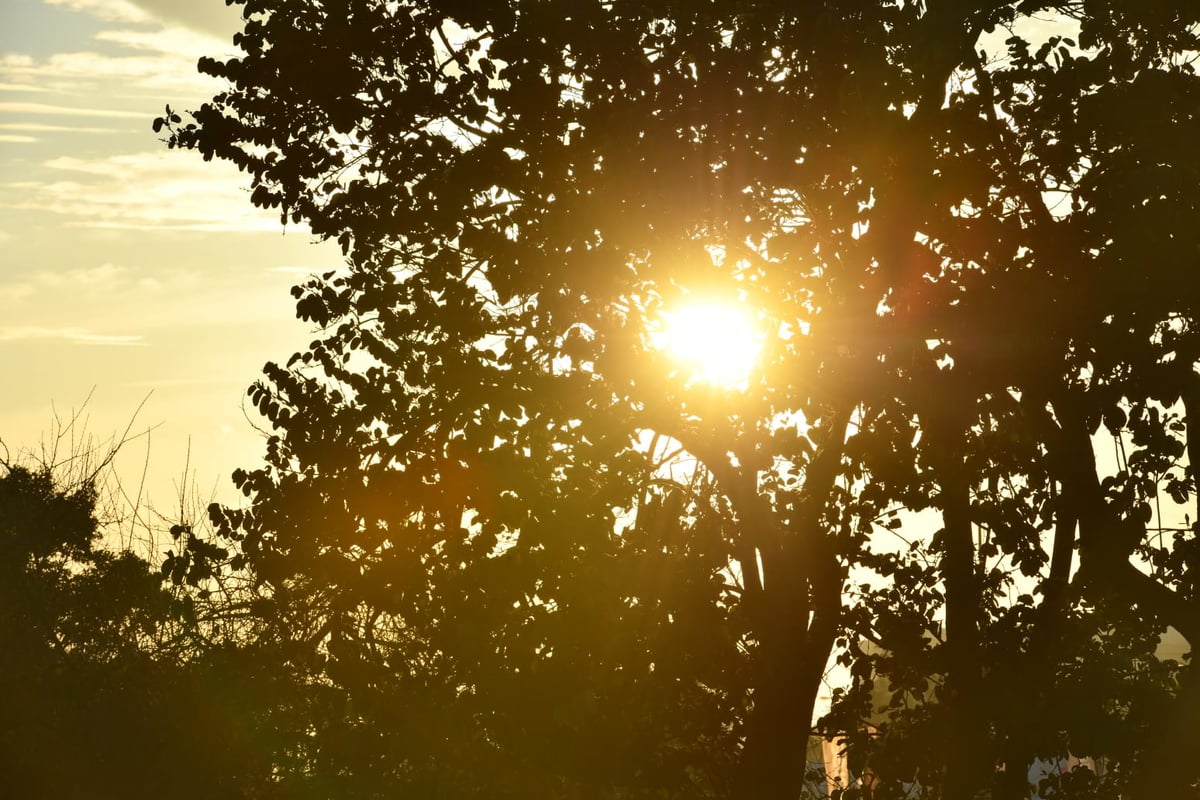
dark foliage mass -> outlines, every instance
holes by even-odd
[[[169,791],[174,797],[205,799],[271,796],[246,786],[269,786],[278,737],[266,723],[270,710],[272,680],[249,648],[203,647],[192,598],[164,588],[155,568],[129,551],[116,553],[99,545],[95,482],[91,479],[65,481],[52,467],[2,463],[0,478],[0,643],[0,780],[5,796],[103,799]]]
[[[212,537],[183,535],[163,573],[205,610],[207,636],[182,661],[210,683],[187,690],[230,704],[213,725],[249,716],[272,740],[215,758],[206,780],[238,779],[242,793],[343,797],[618,798],[976,797],[1200,797],[1200,678],[1194,665],[1154,655],[1164,632],[1194,646],[1200,633],[1196,415],[1200,413],[1200,77],[1200,4],[1162,0],[848,2],[509,0],[244,0],[238,55],[199,64],[229,86],[187,119],[170,110],[154,124],[171,146],[234,162],[252,178],[252,201],[341,244],[347,263],[294,289],[298,315],[316,326],[316,340],[284,364],[269,364],[248,395],[270,426],[264,465],[234,474],[248,505],[211,508]],[[742,309],[763,336],[762,352],[741,384],[707,384],[656,345],[656,329],[679,304],[717,299]],[[69,576],[38,573],[40,543],[10,563],[59,592],[120,571],[120,560]],[[805,767],[813,736],[837,739],[851,771],[828,784]],[[831,662],[840,683],[827,714],[818,703]],[[173,724],[175,708],[140,695],[157,724]],[[55,552],[71,555],[75,534],[55,534]],[[231,595],[210,589],[240,575],[247,582]]]

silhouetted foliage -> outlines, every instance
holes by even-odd
[[[1191,2],[573,2],[244,1],[239,55],[199,66],[230,84],[186,124],[170,109],[155,124],[172,145],[233,162],[252,176],[252,201],[341,244],[348,264],[295,288],[298,315],[319,327],[318,339],[284,365],[269,364],[248,395],[272,428],[264,466],[234,475],[250,506],[210,511],[231,562],[255,576],[257,641],[273,641],[338,701],[314,721],[300,773],[348,795],[796,798],[805,788],[804,755],[823,675],[835,651],[851,682],[817,731],[846,740],[860,796],[899,797],[919,783],[927,797],[1029,797],[1028,765],[1090,755],[1103,767],[1045,784],[1056,795],[1196,796],[1196,668],[1154,658],[1159,635],[1170,625],[1193,646],[1200,635],[1195,509],[1200,440],[1189,429],[1200,402],[1198,318],[1200,82],[1194,74],[1200,7]],[[683,301],[717,297],[746,310],[764,336],[763,350],[742,386],[708,386],[653,345],[661,316]],[[210,577],[211,560],[197,557],[180,575]],[[1160,509],[1165,499],[1191,509],[1180,522]]]
[[[274,774],[285,750],[276,719],[264,724],[279,705],[278,688],[277,661],[255,657],[253,649],[203,645],[196,628],[191,598],[164,590],[157,569],[129,551],[115,552],[100,546],[94,476],[65,485],[52,466],[4,464],[0,479],[0,700],[0,769],[5,794],[15,797],[125,798],[132,792],[169,791],[173,796],[189,798],[280,797]]]

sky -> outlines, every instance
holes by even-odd
[[[222,87],[195,71],[199,56],[230,56],[239,13],[219,0],[4,0],[0,7],[0,387],[0,458],[39,450],[53,431],[55,415],[64,420],[82,408],[81,424],[98,445],[122,433],[133,419],[131,434],[143,434],[124,447],[116,459],[117,474],[128,493],[169,514],[180,488],[196,488],[200,501],[238,499],[228,477],[235,468],[259,464],[263,446],[256,413],[242,398],[267,361],[283,361],[314,337],[306,325],[296,320],[289,288],[307,276],[341,264],[336,246],[316,243],[304,228],[282,227],[277,216],[249,203],[248,178],[226,163],[204,161],[195,153],[168,151],[150,125],[166,103],[177,109],[195,108]]]

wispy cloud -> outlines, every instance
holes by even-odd
[[[61,298],[67,294],[84,302],[106,306],[111,305],[112,298],[126,293],[135,282],[128,269],[108,263],[93,267],[81,267],[58,270],[39,270],[19,277],[13,281],[0,284],[0,300],[7,302],[14,308],[21,302],[38,295],[49,293]]]
[[[34,340],[57,339],[65,340],[73,344],[112,346],[140,346],[144,344],[143,337],[136,335],[118,335],[97,333],[89,329],[76,327],[53,328],[34,326],[17,326],[15,327],[0,327],[0,342],[8,342]]]
[[[61,95],[77,95],[60,106],[75,106],[81,97],[129,97],[149,92],[157,100],[164,95],[181,101],[208,97],[220,83],[197,72],[196,61],[202,55],[220,56],[237,52],[230,44],[232,34],[238,27],[238,13],[221,3],[198,3],[176,0],[157,2],[118,0],[44,0],[49,4],[79,11],[99,21],[104,27],[90,35],[90,41],[78,39],[46,57],[36,57],[13,48],[0,55],[0,85],[8,92],[48,92]],[[54,113],[43,109],[23,109],[33,113]]]
[[[39,272],[36,277],[39,283],[49,288],[58,288],[66,286],[96,290],[111,290],[121,288],[128,283],[128,269],[111,263],[105,263],[94,267],[75,268],[52,272]]]
[[[291,303],[279,282],[264,281],[245,271],[223,271],[219,265],[185,266],[158,263],[129,266],[104,263],[97,266],[41,267],[0,280],[0,306],[5,312],[0,321],[0,331],[6,330],[8,339],[46,337],[48,331],[109,333],[114,321],[127,329],[119,334],[142,334],[157,341],[159,331],[169,338],[182,326],[219,328],[228,324],[251,324],[267,319],[291,318]]]
[[[146,119],[149,115],[143,112],[125,111],[110,109],[83,108],[68,106],[61,106],[39,103],[13,102],[0,102],[0,113],[17,113],[39,115],[68,116],[131,118],[137,118]]]
[[[38,141],[39,138],[25,135],[4,134],[0,133],[0,143],[33,143]]]
[[[133,0],[138,6],[156,18],[181,24],[191,29],[210,33],[228,42],[233,33],[240,28],[241,9],[237,5],[213,2],[180,2],[180,0]]]
[[[49,5],[63,7],[86,13],[102,21],[139,24],[156,23],[170,23],[228,38],[237,27],[239,11],[225,3],[213,2],[195,2],[188,0],[43,0]]]
[[[124,48],[136,48],[134,53],[117,55],[86,50],[53,54],[43,59],[34,59],[24,54],[6,54],[0,57],[0,80],[12,90],[70,95],[84,92],[114,96],[135,93],[160,93],[164,91],[201,96],[217,85],[212,79],[199,74],[196,69],[196,53],[214,52],[214,45],[207,39],[182,30],[152,32],[112,31],[99,34]],[[158,45],[151,49],[151,41]]]
[[[155,30],[110,29],[98,32],[95,38],[99,41],[112,43],[132,50],[178,56],[194,68],[195,58],[203,54],[216,55],[233,49],[226,40],[182,27],[166,27]]]
[[[10,305],[14,305],[29,298],[37,292],[36,288],[34,284],[30,282],[17,282],[19,283],[0,284],[0,301]]]
[[[108,127],[89,127],[21,122],[23,123],[0,123],[0,131],[51,132],[76,133],[118,133],[121,129]]]
[[[48,5],[66,7],[76,11],[83,11],[99,19],[107,21],[133,23],[143,23],[150,22],[154,19],[144,10],[125,0],[43,0]]]
[[[0,207],[47,212],[72,217],[68,224],[92,228],[206,231],[281,231],[278,215],[251,206],[245,188],[246,176],[227,164],[202,161],[196,154],[164,150],[87,159],[67,155],[44,162],[46,180],[6,184],[0,198]],[[302,232],[307,229],[296,226],[288,228]]]
[[[0,91],[13,93],[17,92],[38,93],[45,93],[50,91],[48,88],[29,84],[25,84],[11,83],[0,79]],[[0,56],[1,61],[4,56]]]

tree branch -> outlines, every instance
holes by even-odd
[[[1081,579],[1087,592],[1094,594],[1115,593],[1143,607],[1177,630],[1193,647],[1200,643],[1200,608],[1173,590],[1137,569],[1129,560],[1136,543],[1110,504],[1105,500],[1096,469],[1095,455],[1088,432],[1081,419],[1070,410],[1064,408],[1055,411],[1063,422],[1065,450],[1065,484],[1079,521],[1079,536]]]

